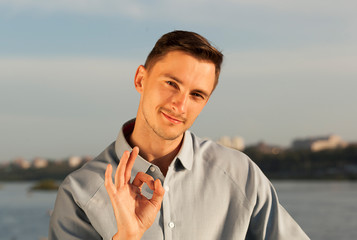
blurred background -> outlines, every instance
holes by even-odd
[[[141,65],[158,38],[166,32],[179,29],[193,31],[203,35],[225,54],[225,58],[219,84],[207,105],[191,129],[198,135],[245,152],[260,166],[276,187],[282,203],[312,239],[356,239],[357,218],[351,213],[356,212],[357,184],[357,133],[356,129],[357,115],[357,59],[356,2],[351,0],[330,1],[234,0],[129,1],[99,0],[0,0],[0,222],[0,239],[46,239],[48,223],[56,192],[30,190],[35,187],[42,189],[55,187],[69,173],[97,155],[115,139],[123,123],[136,116],[139,97],[132,84],[137,66]],[[54,179],[44,182],[37,182],[44,179]]]

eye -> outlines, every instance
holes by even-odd
[[[175,88],[178,88],[177,84],[175,82],[171,81],[166,81],[167,84]]]
[[[205,97],[199,93],[195,93],[195,92],[190,95],[194,96],[196,98],[205,99]]]

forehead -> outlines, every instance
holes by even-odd
[[[171,51],[167,53],[159,58],[151,65],[150,70],[155,68],[159,68],[161,69],[165,68],[170,69],[183,69],[194,70],[191,68],[195,67],[199,67],[204,68],[209,66],[210,70],[215,70],[215,66],[214,63],[208,60],[203,60],[196,57],[191,54],[181,51],[176,51]]]
[[[213,80],[214,82],[215,76],[215,66],[212,62],[198,59],[191,55],[181,51],[173,51],[168,53],[162,58],[158,61],[156,63],[151,69],[156,72],[177,74],[179,76],[190,79],[191,78],[203,78],[208,81]]]
[[[175,56],[180,54],[183,55],[190,56],[193,58],[194,58],[199,61],[210,63],[214,64],[214,62],[208,59],[201,58],[192,53],[181,50],[172,49],[161,55],[157,55],[145,63],[145,67],[147,70],[151,70],[157,63],[161,61],[166,60],[166,58],[170,58],[171,55]]]

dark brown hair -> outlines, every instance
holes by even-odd
[[[177,30],[168,33],[162,36],[156,43],[154,47],[148,56],[145,63],[144,67],[149,71],[154,66],[156,62],[163,58],[168,52],[175,51],[182,51],[200,60],[203,60],[211,62],[215,65],[215,73],[216,79],[214,87],[217,85],[220,72],[221,66],[223,59],[223,55],[220,51],[213,47],[207,39],[196,33],[187,31]]]

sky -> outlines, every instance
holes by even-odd
[[[59,159],[74,155],[85,156],[96,156],[108,145],[115,140],[122,124],[136,115],[139,97],[133,85],[134,75],[137,67],[144,62],[147,55],[159,37],[170,31],[179,29],[197,32],[211,41],[225,56],[218,87],[190,130],[200,136],[217,140],[221,136],[241,136],[247,145],[263,141],[270,144],[289,146],[294,139],[335,134],[350,142],[357,142],[357,113],[356,109],[357,97],[357,17],[355,13],[357,2],[353,0],[298,0],[219,0],[184,0],[176,1],[154,0],[149,1],[137,0],[126,1],[110,0],[0,0],[0,162],[7,161],[20,157],[30,160],[36,157]]]

